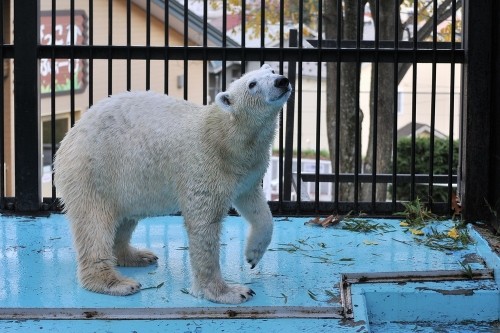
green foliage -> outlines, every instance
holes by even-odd
[[[418,196],[417,199],[413,201],[405,203],[402,203],[405,208],[403,212],[396,214],[401,215],[405,217],[404,223],[411,227],[423,227],[427,222],[431,221],[435,221],[438,217],[422,204]]]
[[[405,210],[394,215],[402,215],[405,219],[401,221],[400,226],[406,229],[405,232],[411,232],[414,236],[414,240],[417,244],[421,244],[435,250],[448,251],[456,251],[466,249],[472,242],[465,225],[460,222],[454,224],[453,227],[443,230],[439,223],[435,223],[443,218],[432,213],[418,198],[415,200],[407,203],[403,203]]]
[[[371,222],[370,220],[361,218],[353,218],[349,214],[344,218],[344,222],[342,228],[342,229],[352,231],[354,232],[369,233],[377,231],[382,232],[387,232],[391,230],[392,226],[386,223],[381,223]]]
[[[471,238],[469,236],[467,229],[457,229],[458,227],[452,228],[456,231],[456,235],[450,234],[451,230],[447,232],[445,231],[438,231],[435,227],[430,227],[430,232],[426,233],[424,237],[420,238],[421,237],[415,238],[415,242],[426,246],[430,248],[435,250],[446,251],[457,251],[466,249],[472,242]]]
[[[415,174],[429,174],[430,166],[430,138],[417,138],[415,141]],[[449,152],[449,139],[443,139],[435,138],[434,143],[434,153],[433,174],[448,174]],[[412,147],[411,138],[402,138],[398,140],[397,155],[397,169],[398,173],[408,174],[411,173],[411,165]],[[435,186],[433,188],[432,199],[436,202],[448,202],[448,190],[446,186]],[[409,201],[411,192],[410,184],[397,184],[397,199],[403,201]],[[415,197],[425,198],[429,198],[429,188],[427,184],[416,184],[416,190]],[[457,174],[458,156],[458,140],[453,141],[452,173]]]

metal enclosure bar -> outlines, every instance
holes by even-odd
[[[494,113],[491,103],[491,68],[492,20],[485,19],[485,13],[492,13],[493,1],[487,0],[478,2],[465,1],[464,35],[464,41],[467,52],[467,61],[464,66],[463,109],[462,139],[461,144],[462,153],[460,190],[463,208],[463,218],[468,221],[488,218],[488,212],[485,200],[489,199],[486,192],[489,187],[490,141],[490,115]],[[481,25],[481,29],[474,28]]]
[[[500,61],[498,61],[500,54],[500,25],[494,24],[492,35],[496,36],[497,42],[493,43],[492,56],[492,79],[491,81],[493,94],[492,95],[491,120],[490,118],[492,138],[490,142],[490,156],[492,156],[490,163],[490,178],[489,185],[490,201],[493,209],[496,216],[496,220],[491,220],[494,228],[500,233],[500,222],[499,218],[500,214],[500,154],[500,130],[500,111]],[[498,1],[494,1],[492,15],[492,17],[498,17],[500,14],[500,4]]]
[[[5,104],[4,89],[4,79],[6,75],[4,66],[5,66],[4,52],[5,34],[5,28],[4,23],[7,13],[4,7],[4,2],[0,0],[0,16],[2,19],[2,23],[0,23],[0,78],[1,76],[0,85],[0,111],[2,115],[6,114],[5,113],[5,109],[4,102]],[[5,196],[5,184],[6,180],[4,176],[5,166],[5,142],[4,125],[5,121],[3,116],[0,119],[0,186],[0,208],[4,209],[4,204],[3,199]]]
[[[15,207],[17,212],[31,212],[40,210],[41,198],[41,157],[40,132],[39,91],[39,60],[37,54],[37,49],[39,42],[39,1],[14,1],[14,29],[15,33],[14,62],[14,105],[15,109],[14,113],[15,147]]]
[[[292,173],[293,151],[293,144],[295,105],[295,101],[291,99],[287,102],[286,113],[285,140],[285,150],[284,173],[283,199],[287,201],[291,200],[292,182]],[[296,62],[289,62],[288,77],[293,86],[295,86],[296,72]],[[297,30],[293,28],[290,32],[289,47],[297,47]]]

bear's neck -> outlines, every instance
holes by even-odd
[[[205,129],[206,140],[211,141],[210,146],[216,146],[224,157],[232,156],[237,157],[245,156],[250,159],[253,157],[260,160],[263,154],[269,155],[269,151],[274,138],[277,122],[277,116],[271,117],[265,121],[258,121],[254,119],[246,119],[242,116],[229,115],[226,113],[217,109],[218,110],[211,110],[206,114]],[[246,152],[242,155],[242,150]]]

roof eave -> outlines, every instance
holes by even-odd
[[[200,17],[188,9],[187,11],[188,21],[188,39],[199,45],[203,45],[204,37],[204,20]],[[184,36],[185,30],[184,25],[185,7],[176,1],[172,0],[168,2],[169,26]],[[207,46],[222,46],[223,33],[210,24],[206,23]],[[165,7],[165,0],[151,0],[151,15],[152,15],[164,23]],[[226,36],[226,47],[239,47],[240,45],[236,41]],[[144,10],[147,8],[146,1],[148,0],[132,0],[133,3]]]

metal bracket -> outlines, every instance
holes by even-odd
[[[492,269],[483,269],[481,270],[474,270],[471,275],[465,275],[463,270],[450,270],[411,272],[397,272],[357,273],[345,273],[341,275],[340,291],[342,308],[344,316],[349,319],[354,318],[353,311],[351,288],[352,284],[367,283],[393,283],[416,282],[447,281],[474,280],[493,279],[494,274]]]

